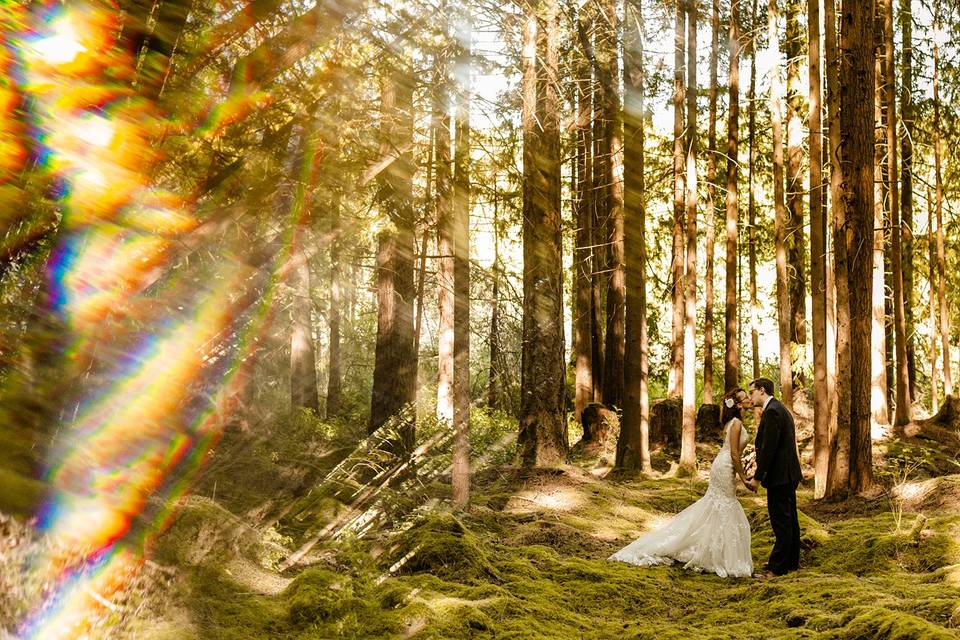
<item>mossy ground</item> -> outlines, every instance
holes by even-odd
[[[931,471],[889,485],[873,499],[858,498],[838,503],[814,503],[808,483],[799,494],[803,540],[801,571],[770,580],[728,579],[686,571],[677,566],[642,568],[606,561],[609,554],[699,498],[706,486],[705,469],[717,447],[708,445],[700,450],[703,472],[693,478],[628,478],[608,473],[609,451],[560,469],[530,471],[500,464],[479,470],[474,477],[471,507],[462,514],[448,511],[445,480],[422,479],[424,507],[409,517],[391,517],[359,539],[349,533],[322,541],[308,554],[306,564],[279,573],[278,561],[344,508],[329,491],[317,507],[311,480],[324,477],[344,455],[328,455],[306,473],[283,472],[282,490],[265,494],[270,468],[259,468],[224,490],[225,475],[204,478],[201,497],[188,498],[172,527],[158,539],[150,554],[169,578],[136,600],[139,613],[126,623],[124,636],[149,639],[502,638],[958,638],[960,629],[960,475],[937,476]],[[752,524],[754,565],[762,566],[772,543],[763,497],[741,491],[741,501]],[[890,456],[879,475],[895,478],[895,456]],[[265,443],[243,445],[260,457]],[[210,495],[216,478],[218,500]]]

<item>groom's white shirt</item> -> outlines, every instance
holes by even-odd
[[[765,411],[768,405],[773,398],[773,396],[768,396],[764,403],[762,407],[762,412]]]

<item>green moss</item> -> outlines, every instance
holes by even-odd
[[[462,521],[450,514],[439,514],[429,516],[402,535],[398,545],[402,552],[398,560],[401,564],[400,571],[404,573],[428,572],[439,577],[456,577],[458,582],[498,579],[497,571],[490,562],[487,552],[477,536],[466,527]]]
[[[831,636],[837,638],[854,638],[866,640],[949,640],[958,638],[956,634],[908,613],[878,608],[868,608],[864,610],[852,610],[846,617],[850,619],[837,633]]]

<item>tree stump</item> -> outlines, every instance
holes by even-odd
[[[589,403],[583,410],[581,414],[581,423],[583,430],[582,440],[578,444],[578,448],[585,450],[602,448],[612,431],[619,428],[619,417],[616,411],[603,404],[597,403]]]
[[[719,405],[713,404],[702,404],[698,410],[696,418],[696,433],[698,441],[718,440],[722,440],[722,428],[720,424],[720,409]]]
[[[652,403],[650,410],[650,432],[649,439],[651,444],[664,444],[679,448],[681,440],[682,418],[682,400],[678,398],[666,398]]]

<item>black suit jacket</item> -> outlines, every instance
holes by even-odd
[[[762,415],[755,440],[756,454],[756,466],[755,478],[766,488],[787,485],[797,486],[802,478],[800,463],[797,452],[795,425],[793,417],[784,405],[777,398],[772,398]]]

